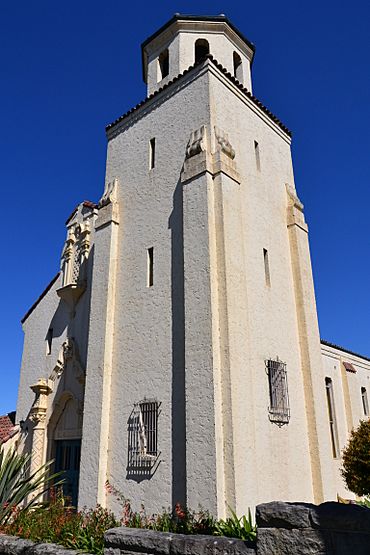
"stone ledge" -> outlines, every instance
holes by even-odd
[[[242,540],[222,537],[199,535],[188,535],[162,532],[158,532],[150,530],[134,529],[122,527],[108,530],[105,535],[105,546],[104,555],[118,555],[132,553],[138,554],[166,555],[255,555],[255,549],[252,543],[246,542]]]
[[[0,555],[72,555],[82,553],[79,551],[71,550],[59,545],[48,543],[36,543],[30,540],[19,538],[17,537],[0,534]],[[89,555],[88,553],[83,555]]]
[[[311,528],[323,530],[335,530],[347,532],[355,531],[370,534],[370,509],[353,504],[348,505],[335,502],[325,502],[318,506],[307,503],[296,503],[272,502],[263,504],[257,506],[256,513],[256,520],[258,528],[269,528],[302,529]]]

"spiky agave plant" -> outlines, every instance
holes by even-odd
[[[53,480],[58,479],[53,485],[58,486],[64,481],[60,479],[61,473],[50,474],[50,468],[53,462],[52,460],[43,465],[30,475],[30,454],[19,454],[12,449],[6,453],[0,447],[0,525],[5,524],[11,516],[15,508],[22,505],[25,510],[34,505],[49,488]]]

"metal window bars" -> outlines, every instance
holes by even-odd
[[[269,385],[270,406],[269,407],[269,417],[270,421],[275,423],[279,426],[289,423],[290,417],[290,413],[288,389],[286,364],[278,359],[274,360],[269,359],[265,361],[266,371],[268,375]]]
[[[145,399],[135,404],[129,420],[129,424],[128,433],[129,433],[128,444],[129,466],[133,467],[144,466],[151,466],[159,455],[158,450],[158,416],[160,403],[156,400],[149,400]]]

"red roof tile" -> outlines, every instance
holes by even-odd
[[[173,83],[178,81],[185,75],[195,68],[202,66],[207,59],[212,63],[232,82],[256,105],[289,136],[291,137],[292,135],[291,131],[266,107],[248,90],[225,68],[209,53],[205,58],[194,64],[164,85],[152,93],[144,100],[114,121],[106,126],[106,134],[119,123],[165,89],[171,86]]]
[[[82,203],[83,206],[88,208],[93,209],[97,208],[98,206],[97,204],[92,202],[93,201],[86,200],[82,202]],[[67,219],[65,223],[65,225],[68,225],[69,221],[72,219],[76,212],[78,208],[78,207],[81,203],[79,203],[72,212]]]
[[[14,427],[14,424],[9,415],[2,415],[4,416],[0,416],[0,444],[7,440],[10,437]]]

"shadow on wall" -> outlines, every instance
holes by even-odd
[[[169,221],[169,228],[171,232],[171,280],[172,328],[172,411],[171,419],[172,425],[172,506],[178,503],[186,505],[186,416],[185,393],[185,343],[184,298],[184,254],[183,231],[183,195],[182,184],[179,178],[173,196],[173,209]]]

